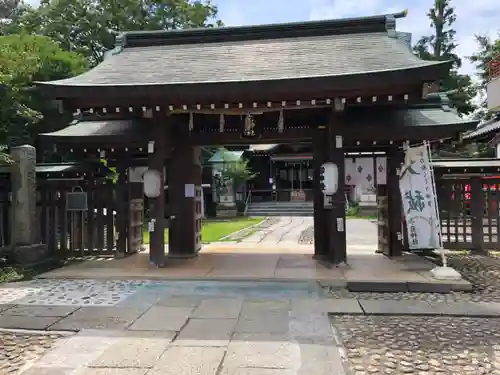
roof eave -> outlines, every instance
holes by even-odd
[[[475,141],[482,140],[486,138],[495,137],[500,131],[500,118],[494,119],[487,122],[479,128],[477,127],[463,137],[464,140],[473,142]]]
[[[448,73],[452,62],[445,61],[432,64],[395,70],[357,73],[348,75],[294,78],[286,78],[270,80],[231,82],[186,83],[172,84],[147,84],[141,85],[141,90],[137,90],[137,85],[76,85],[78,77],[61,81],[35,82],[38,90],[45,95],[54,98],[82,98],[97,95],[101,97],[109,97],[130,98],[138,95],[142,97],[162,95],[174,99],[180,97],[185,98],[205,96],[213,99],[215,93],[223,93],[224,97],[232,98],[253,92],[261,94],[276,95],[286,90],[315,93],[326,91],[330,91],[333,84],[339,91],[348,91],[366,88],[386,87],[388,83],[404,84],[436,81]]]

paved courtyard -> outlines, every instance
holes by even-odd
[[[416,300],[345,298],[336,298],[315,282],[280,282],[172,281],[35,280],[1,286],[0,338],[6,348],[0,359],[0,368],[9,368],[7,373],[28,375],[135,374],[200,374],[204,375],[237,374],[305,375],[348,374],[494,374],[500,361],[496,360],[500,337],[500,304],[491,302]],[[38,330],[34,334],[11,330]]]
[[[314,281],[246,281],[122,279],[42,279],[0,285],[0,374],[33,375],[279,375],[456,374],[500,374],[500,260],[494,257],[476,256],[453,256],[450,261],[473,285],[473,292],[435,293],[367,293],[351,292],[341,287]],[[280,241],[297,242],[310,230],[306,219],[290,220],[281,218],[267,223],[267,235],[262,237],[259,248],[265,252],[268,243],[281,250]],[[375,225],[367,221],[348,220],[348,239],[362,254],[368,247],[362,234],[370,234]],[[301,270],[290,260],[289,269]],[[253,270],[261,263],[248,264]],[[361,231],[350,230],[353,225]],[[101,271],[110,271],[101,265]]]

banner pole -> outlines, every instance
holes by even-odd
[[[427,151],[429,158],[430,171],[433,194],[435,207],[436,215],[437,220],[436,227],[438,234],[439,239],[440,253],[442,261],[443,267],[447,267],[447,259],[445,250],[443,245],[442,230],[441,226],[440,213],[437,196],[436,182],[433,168],[432,163],[432,157],[430,145],[429,141],[424,141]]]
[[[462,278],[459,272],[452,268],[448,266],[446,252],[443,245],[443,241],[441,224],[439,212],[436,183],[433,169],[432,164],[432,159],[430,147],[429,142],[425,140],[426,147],[426,151],[428,155],[430,167],[430,172],[433,192],[434,196],[435,212],[437,220],[436,226],[435,228],[439,237],[440,253],[441,253],[442,265],[434,268],[430,271],[434,278],[441,280],[459,280]]]

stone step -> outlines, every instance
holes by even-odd
[[[313,202],[281,202],[272,201],[268,202],[252,202],[249,206],[247,213],[250,216],[297,216],[308,217],[313,216],[314,210],[313,206]]]
[[[252,216],[313,216],[314,211],[311,209],[292,209],[294,210],[288,209],[254,209],[256,208],[247,210],[247,215]]]
[[[251,203],[249,207],[255,207],[276,208],[312,208],[314,204],[305,204],[303,203],[299,204],[281,203],[277,204],[273,203]]]
[[[282,216],[291,217],[312,217],[314,216],[312,212],[292,212],[288,211],[284,212],[260,212],[262,211],[256,212],[249,212],[251,211],[247,212],[247,216],[254,217],[278,217]]]

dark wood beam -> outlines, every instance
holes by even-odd
[[[386,86],[378,89],[370,90],[331,91],[305,95],[287,92],[276,98],[266,98],[262,95],[249,100],[242,99],[237,101],[233,98],[223,101],[214,99],[202,101],[184,101],[172,100],[168,101],[162,97],[139,97],[123,99],[119,97],[105,98],[98,96],[73,99],[65,99],[64,104],[65,110],[75,111],[92,109],[100,113],[105,109],[106,113],[116,113],[118,107],[118,113],[130,112],[131,107],[133,112],[140,111],[144,108],[156,110],[158,106],[161,111],[187,112],[192,111],[212,111],[216,112],[239,109],[258,110],[267,110],[271,109],[278,110],[285,104],[284,109],[303,108],[324,105],[334,105],[335,98],[339,98],[348,105],[394,105],[417,104],[423,103],[421,85],[403,85],[389,88]]]
[[[357,90],[366,92],[371,94],[385,90],[389,87],[395,90],[400,87],[417,86],[421,95],[422,83],[437,80],[448,72],[449,66],[441,64],[414,69],[347,75],[328,77],[312,77],[291,79],[239,82],[219,82],[196,84],[181,84],[129,86],[125,85],[115,86],[71,86],[44,84],[39,85],[37,89],[43,96],[59,99],[70,98],[99,97],[106,101],[118,98],[123,102],[141,97],[154,97],[163,98],[162,103],[166,102],[183,104],[210,103],[214,101],[226,101],[283,100],[287,98],[304,99],[308,97],[318,97],[325,94],[352,92]]]

